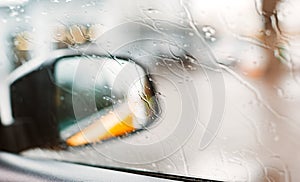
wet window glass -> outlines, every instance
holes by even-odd
[[[14,1],[5,0],[0,3],[0,148],[5,151],[15,152],[27,157],[58,160],[97,166],[125,169],[225,181],[299,181],[300,159],[300,128],[299,123],[300,89],[299,34],[297,18],[299,16],[300,4],[295,0],[286,1],[258,0],[230,1],[214,0],[144,1],[132,0],[76,1],[78,0]]]

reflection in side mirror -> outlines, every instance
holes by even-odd
[[[56,59],[48,62],[36,70],[26,75],[15,82],[12,86],[12,101],[14,117],[19,118],[30,117],[40,126],[47,124],[48,129],[44,130],[42,135],[49,135],[58,136],[59,140],[70,146],[78,146],[101,141],[114,137],[123,136],[133,132],[144,128],[156,119],[158,109],[153,87],[145,70],[140,66],[134,62],[119,58],[112,58],[96,56],[73,56],[73,55]]]
[[[61,59],[55,64],[54,71],[55,82],[58,87],[57,92],[57,97],[60,98],[58,103],[57,110],[60,118],[69,118],[64,114],[74,112],[76,122],[61,122],[65,124],[60,128],[62,138],[66,140],[67,144],[71,146],[76,146],[104,140],[118,136],[122,136],[143,128],[154,118],[156,106],[153,89],[143,68],[135,63],[119,59],[112,59],[104,57],[70,57]]]

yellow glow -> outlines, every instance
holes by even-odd
[[[79,132],[78,132],[66,140],[66,143],[70,146],[77,146],[84,145],[90,143],[98,142],[104,140],[114,137],[125,135],[125,134],[133,132],[135,128],[133,124],[133,115],[131,114],[121,121],[116,122],[115,124],[115,118],[117,117],[112,117],[113,115],[114,114],[110,113],[109,114],[105,116],[99,121],[97,121],[91,125]],[[104,130],[99,127],[104,127],[102,126],[106,124],[107,125],[114,124],[112,127],[107,130]],[[91,133],[95,133],[92,136]],[[110,119],[112,120],[107,120]]]

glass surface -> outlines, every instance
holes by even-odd
[[[68,145],[82,145],[108,139],[114,136],[118,136],[127,135],[138,130],[143,129],[155,120],[157,114],[157,101],[154,94],[154,90],[144,69],[132,61],[128,61],[117,58],[99,57],[95,56],[86,56],[68,57],[57,60],[53,67],[54,84],[56,85],[55,93],[55,100],[56,116],[59,123],[59,128],[62,139],[66,140]],[[86,140],[83,144],[79,144],[73,136],[82,132]],[[95,132],[94,136],[89,138],[89,133]],[[123,121],[129,117],[133,120]],[[105,137],[100,136],[105,134]],[[117,124],[119,120],[121,123]]]
[[[60,150],[37,148],[21,152],[25,156],[54,159],[101,166],[140,170],[227,181],[300,181],[300,143],[299,108],[300,104],[299,39],[299,4],[297,0],[283,1],[261,0],[228,1],[216,0],[163,0],[140,1],[136,0],[103,0],[95,1],[59,0],[39,1],[35,0],[7,6],[0,4],[0,99],[1,122],[9,124],[8,105],[3,100],[7,98],[4,81],[18,70],[40,64],[48,58],[57,55],[62,56],[60,60],[50,66],[39,80],[36,93],[43,93],[45,100],[36,100],[35,93],[26,99],[42,104],[51,98],[55,107],[50,109],[59,116],[60,137],[68,144]],[[103,129],[95,130],[90,128],[98,128],[100,115],[108,117],[111,110],[118,111],[118,115],[122,115],[122,119],[107,119],[120,128],[117,123],[127,123],[121,130],[112,130],[116,138],[108,139],[106,135],[102,136],[107,142],[100,142],[99,135]],[[119,61],[138,68],[107,77],[110,69],[100,69],[98,63],[112,63],[115,71],[125,69]],[[142,82],[136,89],[121,85],[130,79],[127,74],[140,73],[149,77],[139,77]],[[14,115],[20,115],[25,112],[41,113],[51,119],[51,113],[35,106],[36,110],[14,105]],[[130,108],[141,121],[138,126],[128,125],[129,116],[123,113]],[[157,100],[158,112],[149,112],[155,118],[153,122],[147,111],[151,106],[151,95]],[[63,57],[66,49],[77,52],[79,57]],[[144,87],[148,88],[148,83],[152,86],[150,96],[140,94]],[[128,104],[122,109],[122,103],[128,103],[128,95],[139,104]],[[54,84],[53,89],[45,84],[50,72],[52,76],[49,83]],[[22,86],[23,90],[32,88],[29,83]],[[120,98],[121,103],[113,103]],[[117,87],[111,91],[112,84]],[[87,137],[83,140],[81,132]],[[122,130],[122,135],[116,135]]]

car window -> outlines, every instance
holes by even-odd
[[[54,130],[41,130],[41,134],[49,132],[55,134],[55,144],[42,139],[46,146],[32,147],[22,150],[21,155],[32,157],[47,158],[92,165],[131,169],[217,180],[234,181],[299,181],[300,177],[297,173],[299,160],[298,148],[300,147],[299,139],[299,76],[297,16],[297,1],[244,0],[246,1],[196,0],[162,1],[108,0],[100,1],[51,0],[47,1],[23,1],[16,4],[11,1],[0,4],[0,113],[2,125],[11,126],[17,117],[31,116],[39,122],[39,127],[46,126]]]

